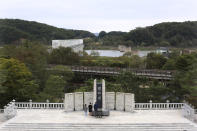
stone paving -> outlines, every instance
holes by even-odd
[[[101,119],[89,116],[85,116],[84,112],[80,111],[70,112],[66,112],[63,110],[33,110],[28,109],[24,110],[18,110],[17,116],[12,119],[9,120],[9,122],[20,123],[71,123],[125,123],[123,124],[130,123],[190,123],[190,121],[183,117],[182,116],[182,112],[178,110],[140,110],[134,112],[134,113],[115,111],[111,111],[109,117],[105,117],[101,118]]]
[[[18,110],[17,116],[5,122],[0,124],[0,130],[5,131],[12,129],[15,131],[16,127],[20,130],[22,127],[26,130],[31,127],[33,131],[34,130],[41,130],[39,129],[48,130],[50,128],[55,130],[59,129],[69,130],[73,130],[77,128],[84,128],[83,131],[87,130],[90,126],[100,129],[106,127],[106,129],[115,130],[119,128],[122,131],[128,131],[129,129],[136,130],[143,127],[143,131],[147,130],[147,128],[151,128],[148,130],[156,131],[158,127],[161,130],[166,130],[168,129],[172,131],[172,129],[178,130],[186,128],[187,125],[189,129],[192,125],[192,131],[195,126],[197,130],[197,125],[183,117],[182,116],[182,112],[179,110],[138,110],[133,113],[116,111],[111,111],[109,117],[97,118],[90,116],[84,116],[84,112],[80,111],[70,112],[66,112],[63,110],[49,110],[41,109],[43,110],[36,109],[32,110],[28,109],[24,109],[22,110]],[[72,126],[65,126],[65,124],[69,124]],[[110,128],[107,127],[110,126]]]

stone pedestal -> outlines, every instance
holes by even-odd
[[[106,92],[106,109],[109,110],[114,110],[115,108],[115,92]]]
[[[105,80],[103,78],[102,83],[102,110],[105,111],[106,109],[106,96],[105,93],[106,95],[105,88]]]
[[[135,107],[134,98],[134,94],[129,93],[125,93],[125,111],[132,112],[134,111],[134,105]]]
[[[95,81],[94,79],[94,83],[93,90],[94,88],[93,95],[94,95],[93,98],[93,107],[95,103],[97,103],[98,111],[99,112],[103,115],[101,116],[107,116],[109,115],[109,111],[107,110],[106,109],[106,99],[105,84],[105,80],[102,80],[102,83],[97,83],[96,79]],[[97,113],[93,113],[93,115],[95,114]]]
[[[124,99],[124,93],[118,92],[116,94],[116,110],[120,111],[124,111],[124,104],[125,106]]]
[[[74,101],[75,109],[76,111],[80,111],[83,110],[83,92],[77,92],[74,94],[75,98]]]
[[[74,111],[74,94],[72,93],[66,93],[65,96],[64,104],[65,110],[66,111]]]
[[[93,105],[96,101],[96,84],[97,80],[95,78],[93,88]]]

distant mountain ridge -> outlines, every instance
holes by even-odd
[[[56,39],[74,39],[79,38],[94,37],[96,36],[92,33],[87,31],[79,30],[75,30],[59,28],[45,24],[32,21],[28,21],[16,19],[0,19],[0,44],[9,44],[15,41],[22,39],[27,39],[41,42],[45,44],[51,44],[51,40]]]
[[[26,39],[39,42],[50,45],[51,44],[51,40],[56,39],[65,39],[90,38],[94,41],[98,41],[104,45],[116,46],[119,45],[125,45],[134,47],[139,46],[163,46],[186,47],[193,47],[193,46],[197,47],[197,21],[177,22],[168,22],[160,23],[155,25],[142,28],[137,28],[129,32],[113,31],[106,33],[104,30],[99,33],[92,33],[88,31],[78,30],[67,29],[59,28],[45,24],[32,21],[28,21],[16,19],[0,19],[0,44],[9,44],[21,39]]]
[[[197,47],[197,21],[188,21],[186,22],[166,22],[142,28],[137,28],[128,32],[117,32],[113,31],[108,33],[104,32],[105,31],[100,32],[99,37],[103,44],[106,45],[121,45],[119,44],[130,46],[165,46],[184,47],[189,47],[193,46]]]

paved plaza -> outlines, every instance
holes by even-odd
[[[182,116],[182,112],[179,110],[138,110],[133,113],[116,111],[111,111],[109,117],[97,118],[90,116],[86,116],[85,117],[84,112],[80,111],[70,112],[66,112],[63,110],[32,110],[29,109],[25,110],[18,110],[17,116],[10,120],[9,121],[9,122],[22,123],[117,123],[146,123],[186,123],[191,122],[183,117]]]
[[[88,127],[95,128],[91,126],[95,126],[99,130],[100,128],[108,130],[108,126],[110,126],[110,130],[114,130],[119,129],[123,131],[127,131],[128,129],[132,130],[138,130],[139,127],[142,131],[149,130],[162,130],[171,130],[177,127],[177,131],[183,128],[188,128],[192,127],[190,131],[196,131],[197,127],[194,123],[183,117],[182,116],[182,112],[179,110],[138,110],[133,113],[116,111],[111,111],[109,117],[97,118],[90,116],[84,116],[84,112],[80,111],[70,112],[66,112],[63,110],[58,110],[30,109],[24,109],[22,110],[18,110],[17,116],[5,122],[0,124],[0,131],[8,131],[5,129],[14,130],[19,130],[23,131],[22,128],[26,130],[30,128],[33,130],[49,130],[48,128],[56,130],[74,130],[78,128],[85,131]]]

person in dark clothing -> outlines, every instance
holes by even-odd
[[[98,106],[96,102],[94,105],[94,111],[97,111],[98,110]]]
[[[94,108],[94,112],[96,118],[97,116],[98,106],[96,102],[95,101]]]
[[[92,104],[90,103],[88,107],[89,111],[89,114],[91,117],[92,113]]]

